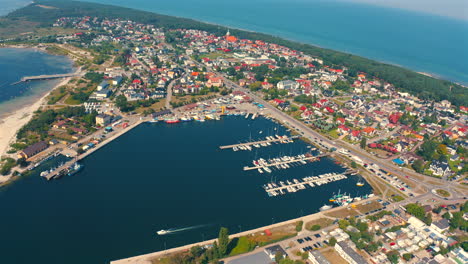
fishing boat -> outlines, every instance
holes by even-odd
[[[171,124],[175,123],[179,123],[180,121],[179,119],[175,118],[169,118],[164,120],[165,122],[166,123]]]
[[[82,169],[83,165],[82,165],[77,162],[76,162],[71,166],[69,167],[68,172],[68,176],[69,176],[73,175]]]
[[[182,117],[181,120],[183,122],[187,122],[192,121],[192,118],[188,117]]]
[[[364,182],[360,181],[359,180],[356,184],[356,186],[360,187],[364,186]]]

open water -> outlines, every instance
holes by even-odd
[[[106,263],[111,260],[147,253],[216,237],[221,226],[228,227],[232,233],[243,231],[317,212],[322,205],[327,204],[329,198],[340,190],[356,196],[371,193],[371,186],[356,187],[358,176],[351,176],[347,179],[277,197],[268,197],[262,186],[271,181],[283,181],[345,170],[330,159],[324,158],[317,162],[282,170],[261,174],[256,171],[243,171],[243,166],[251,166],[253,159],[302,154],[310,150],[304,142],[296,141],[291,144],[279,144],[248,151],[219,150],[219,146],[267,136],[287,133],[280,125],[263,118],[253,120],[240,117],[226,117],[219,121],[181,123],[172,125],[161,123],[143,124],[112,142],[83,160],[84,169],[75,175],[48,182],[39,176],[40,170],[0,191],[0,204],[2,232],[0,238],[1,252],[0,263],[41,263],[59,264]],[[163,236],[155,235],[159,229],[186,229]]]

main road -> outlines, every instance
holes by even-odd
[[[228,79],[224,74],[219,74],[223,78],[227,87],[245,92],[247,94],[256,101],[262,104],[279,120],[280,120],[298,132],[302,136],[312,141],[323,144],[327,148],[343,148],[348,150],[350,154],[361,159],[365,163],[369,164],[373,163],[387,171],[402,178],[406,178],[406,175],[412,181],[423,187],[428,191],[439,188],[450,190],[454,198],[463,196],[463,189],[461,192],[456,188],[462,188],[455,182],[445,181],[420,174],[406,168],[401,168],[392,164],[387,160],[382,160],[373,156],[356,146],[340,140],[331,140],[310,128],[300,121],[277,109],[262,98]],[[429,181],[439,183],[437,184],[429,183]],[[418,178],[422,178],[424,180],[419,180]]]

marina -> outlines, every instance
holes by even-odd
[[[291,167],[291,165],[304,165],[308,163],[306,162],[311,162],[320,161],[320,158],[330,155],[329,153],[322,154],[315,156],[309,153],[304,154],[300,154],[296,156],[282,156],[282,157],[265,160],[266,159],[261,158],[252,162],[254,166],[252,167],[246,166],[242,169],[245,171],[252,170],[257,170],[261,173],[262,169],[266,171],[271,173],[271,168],[282,169],[286,169]]]
[[[251,151],[220,151],[219,146],[238,141],[240,135],[259,135],[261,131],[274,131],[279,135],[289,135],[286,128],[262,116],[253,119],[229,114],[214,122],[187,122],[183,124],[132,122],[124,129],[116,126],[113,132],[106,135],[106,139],[88,150],[78,158],[81,169],[72,177],[65,174],[58,180],[45,181],[39,174],[63,164],[56,174],[74,163],[60,154],[56,163],[46,167],[50,160],[31,172],[31,176],[25,177],[0,193],[4,202],[0,208],[5,213],[4,224],[17,227],[18,220],[25,218],[23,211],[37,220],[20,228],[5,230],[0,241],[5,247],[5,259],[15,263],[28,263],[32,261],[31,257],[19,254],[17,248],[27,248],[36,261],[46,262],[48,258],[38,257],[48,248],[44,245],[55,244],[55,258],[71,264],[85,263],[91,255],[96,262],[105,263],[111,260],[160,250],[217,237],[220,224],[236,232],[241,224],[243,230],[252,229],[275,222],[284,221],[316,212],[339,189],[354,196],[371,191],[370,186],[357,187],[358,177],[352,176],[319,186],[314,183],[313,191],[303,191],[270,199],[261,186],[275,178],[294,183],[294,179],[302,179],[309,175],[323,175],[329,173],[343,174],[346,170],[326,156],[315,162],[288,164],[290,168],[286,170],[274,169],[268,174],[251,170],[238,173],[242,164],[250,164],[259,157],[274,157],[281,153],[294,157],[311,151],[314,147],[300,140],[285,144],[276,144]],[[163,236],[156,235],[158,230],[167,230],[175,226],[209,225],[213,225]],[[68,258],[78,246],[89,253],[85,256],[78,256],[72,260]],[[87,216],[71,230],[68,223],[82,215]],[[66,246],[61,243],[64,235],[75,237]],[[37,232],[44,229],[44,235],[30,236],[31,232]],[[239,210],[238,203],[252,204]],[[130,230],[120,228],[129,224],[134,225]],[[242,185],[242,195],[239,195],[239,188],[231,188]],[[177,188],[165,188],[161,186],[177,186]],[[282,211],[270,210],[273,206]],[[96,228],[100,230],[100,235],[96,235]]]
[[[271,136],[267,136],[264,140],[253,141],[242,143],[230,145],[220,146],[220,149],[233,149],[234,151],[241,150],[252,150],[252,146],[257,147],[255,148],[265,147],[271,145],[271,143],[284,143],[282,144],[292,143],[293,141],[294,140],[299,138],[299,136],[293,136],[289,137],[285,135],[281,136],[277,135],[275,135],[275,137]]]
[[[341,174],[333,173],[329,173],[317,176],[311,176],[305,177],[301,180],[295,179],[290,180],[286,180],[286,182],[281,181],[278,183],[269,183],[263,186],[265,190],[269,196],[274,196],[283,195],[287,193],[293,193],[298,191],[303,190],[309,187],[313,188],[314,187],[323,185],[332,182],[348,178],[346,176],[347,173],[351,173],[353,171],[347,171]]]

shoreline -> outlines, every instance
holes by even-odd
[[[50,94],[53,91],[59,87],[68,83],[71,79],[70,77],[64,79],[59,83],[53,87],[37,101],[34,104],[26,106],[14,111],[15,112],[8,113],[0,117],[0,125],[3,127],[0,131],[0,157],[7,155],[7,151],[10,145],[15,139],[18,130],[24,126],[28,122],[32,119],[33,113],[45,104],[46,104],[46,99]],[[0,182],[2,182],[1,178]]]
[[[33,113],[43,106],[47,104],[46,99],[53,91],[59,87],[67,84],[72,78],[68,77],[63,79],[58,83],[50,88],[47,92],[40,96],[31,104],[26,105],[18,109],[14,109],[0,115],[0,125],[3,127],[0,131],[0,158],[9,155],[7,152],[11,143],[15,142],[17,131],[33,118]],[[26,44],[1,44],[0,48],[32,49],[33,50],[57,56],[59,56],[48,52],[45,47],[39,47]],[[76,61],[72,56],[63,55],[73,62],[72,72],[76,72],[80,71],[80,68],[75,66]],[[5,182],[9,180],[9,176],[0,177],[0,183]]]
[[[147,263],[144,261],[149,261],[166,256],[172,254],[186,251],[195,246],[204,246],[209,245],[213,243],[218,240],[218,238],[214,238],[203,241],[196,242],[164,250],[157,251],[125,258],[110,261],[110,264],[130,264]],[[338,206],[325,211],[320,211],[315,213],[300,217],[295,218],[272,224],[259,227],[233,234],[229,235],[230,239],[248,235],[259,232],[263,232],[267,229],[270,229],[281,226],[295,223],[299,221],[303,221],[304,225],[309,222],[320,218],[324,218],[328,217],[324,214],[340,210],[347,207]],[[378,195],[370,198],[359,201],[352,204],[361,204],[370,201],[374,201],[378,199]],[[278,243],[276,242],[271,244]]]

